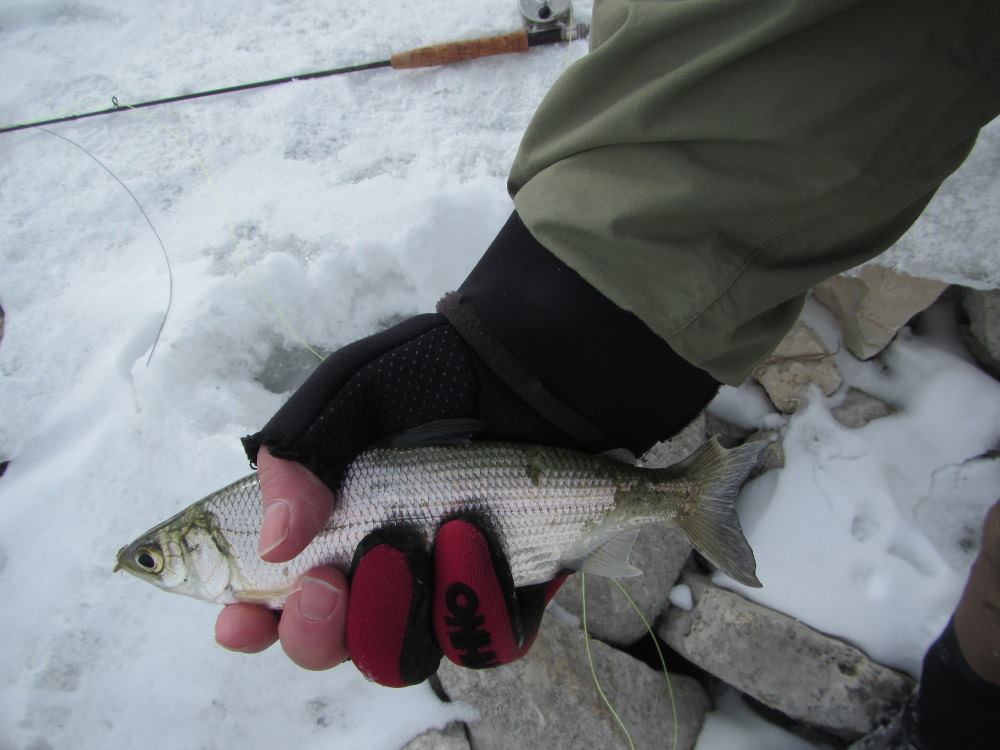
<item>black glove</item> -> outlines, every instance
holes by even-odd
[[[331,354],[260,432],[242,441],[252,462],[263,445],[275,456],[302,463],[336,491],[348,465],[363,449],[392,435],[438,419],[471,418],[483,423],[475,438],[555,445],[594,453],[624,447],[637,455],[686,426],[712,399],[719,384],[707,374],[685,362],[637,318],[614,305],[537,242],[514,213],[460,289],[439,302],[438,313],[418,316]],[[477,596],[496,612],[498,595],[504,601],[510,634],[500,637],[495,631],[503,617],[488,617],[494,638],[515,644],[478,667],[520,656],[533,637],[541,609],[554,587],[514,592],[507,564],[486,528],[454,528],[446,536],[460,541],[430,554],[405,534],[374,534],[361,545],[355,558],[348,614],[348,648],[359,669],[383,684],[414,684],[435,671],[440,655],[431,633],[446,634],[447,600],[431,607],[433,566],[455,586],[472,556],[488,554],[495,581],[479,581]],[[461,662],[462,649],[447,648],[449,655]],[[521,611],[523,602],[530,602],[530,615]],[[432,608],[442,621],[432,626]]]

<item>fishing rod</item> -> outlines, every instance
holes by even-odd
[[[568,42],[587,37],[590,28],[585,24],[571,24],[570,0],[519,0],[519,7],[524,23],[524,28],[507,34],[470,40],[446,42],[395,53],[388,59],[305,73],[122,105],[114,95],[110,108],[1,127],[0,134],[156,106],[301,81],[354,73],[389,67],[398,70],[441,66],[491,56],[525,52],[537,46]]]

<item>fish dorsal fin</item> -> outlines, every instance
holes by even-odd
[[[635,529],[616,536],[603,543],[589,554],[577,562],[575,569],[585,572],[610,578],[626,578],[641,575],[642,571],[629,563],[629,558],[639,530]]]
[[[410,448],[445,445],[461,445],[470,442],[473,436],[484,428],[484,421],[468,418],[455,418],[438,420],[422,424],[388,437],[385,441],[386,447],[395,448]]]
[[[633,466],[637,463],[637,459],[636,455],[626,448],[615,448],[599,454],[613,461],[628,465]]]

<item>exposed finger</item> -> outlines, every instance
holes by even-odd
[[[328,669],[346,660],[348,654],[345,639],[345,626],[348,606],[348,584],[344,575],[335,569],[321,567],[310,570],[299,581],[298,589],[286,601],[278,627],[278,632],[282,646],[289,658],[303,668],[314,670]]]
[[[257,456],[258,474],[262,492],[265,513],[258,545],[258,551],[262,559],[271,562],[282,562],[287,561],[299,554],[325,525],[333,509],[334,499],[332,492],[314,475],[301,464],[273,457],[266,449],[262,447]]]
[[[278,640],[278,620],[277,613],[262,607],[246,604],[233,604],[225,607],[218,616],[215,629],[215,638],[220,645],[230,650],[246,653],[257,653],[266,649]]]

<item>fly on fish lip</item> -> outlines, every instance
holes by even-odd
[[[116,573],[122,570],[122,557],[129,545],[122,545],[116,554],[116,562],[112,571],[112,573]]]

